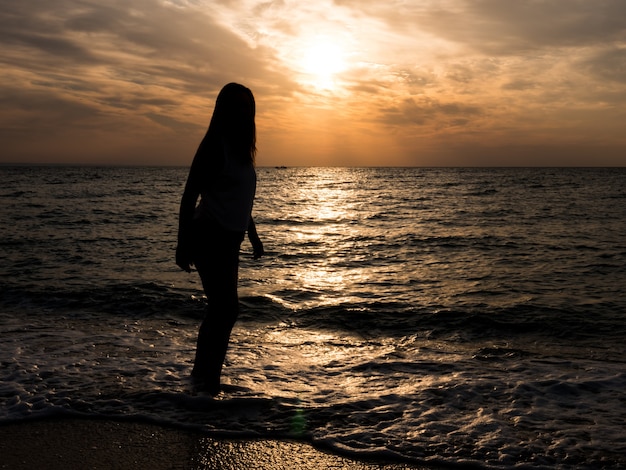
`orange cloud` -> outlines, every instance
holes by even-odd
[[[210,118],[216,92],[230,80],[250,85],[258,100],[259,165],[626,165],[625,112],[626,108],[625,37],[626,5],[608,0],[586,3],[566,0],[503,2],[496,0],[459,0],[412,2],[341,1],[265,2],[238,0],[229,2],[134,0],[103,5],[96,3],[34,0],[29,2],[8,2],[0,19],[0,100],[1,161],[101,163],[188,164]]]

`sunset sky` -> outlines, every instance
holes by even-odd
[[[208,125],[217,91],[232,80],[250,87],[257,98],[258,165],[299,166],[520,166],[551,165],[626,166],[626,0],[310,0],[306,1],[200,0],[0,0],[0,162],[168,164],[188,165]]]

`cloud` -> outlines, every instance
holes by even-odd
[[[624,39],[623,20],[626,16],[626,4],[618,0],[599,0],[592,2],[584,0],[522,0],[511,2],[496,0],[429,0],[414,2],[391,1],[387,2],[343,0],[337,0],[338,4],[364,10],[383,19],[393,30],[410,31],[425,31],[437,38],[448,40],[466,49],[472,49],[480,53],[511,55],[544,48],[586,46]]]
[[[383,110],[383,117],[382,121],[387,125],[392,126],[400,126],[411,124],[420,126],[436,122],[440,125],[445,122],[447,126],[454,126],[467,124],[469,120],[477,117],[481,115],[482,111],[477,107],[454,102],[444,103],[426,99],[419,103],[412,98],[407,98],[397,106]]]
[[[100,161],[112,155],[119,160],[188,163],[207,125],[216,93],[227,81],[241,81],[252,88],[258,101],[259,161],[263,164],[376,164],[417,164],[434,161],[484,162],[480,152],[493,156],[508,153],[519,162],[524,150],[568,153],[580,161],[595,146],[615,160],[625,148],[623,124],[626,105],[626,4],[620,0],[516,0],[425,0],[418,2],[362,0],[270,1],[242,0],[112,0],[105,3],[90,0],[26,1],[0,0],[0,67],[0,136],[3,142],[0,159]],[[308,48],[321,38],[334,44],[346,62],[332,77],[318,77],[302,62]]]
[[[110,68],[113,73],[118,71],[118,78],[143,84],[152,76],[154,81],[174,79],[191,92],[209,88],[200,86],[203,81],[212,80],[209,85],[220,83],[226,70],[233,74],[250,75],[250,69],[264,67],[262,50],[251,51],[236,34],[213,21],[208,13],[190,9],[174,8],[165,4],[149,0],[134,0],[130,2],[109,2],[105,5],[97,2],[76,2],[67,0],[58,2],[10,2],[14,14],[2,16],[5,20],[2,24],[3,43],[20,46],[22,68],[34,70],[47,66],[90,68],[97,65]],[[26,23],[12,21],[12,17],[26,18]],[[202,75],[202,70],[212,72]]]
[[[597,77],[600,79],[622,85],[626,85],[626,48],[620,47],[611,47],[613,48],[600,49],[597,53],[582,61],[581,67],[587,70],[589,74]]]
[[[7,71],[0,80],[4,105],[0,117],[4,129],[13,129],[13,134],[6,132],[5,159],[22,152],[24,134],[47,141],[55,134],[75,140],[89,140],[107,133],[127,142],[123,134],[134,132],[138,139],[163,138],[163,133],[180,132],[195,145],[198,131],[208,123],[212,101],[217,91],[226,83],[235,79],[253,83],[259,74],[273,75],[265,70],[269,63],[262,47],[253,50],[236,34],[213,21],[209,13],[189,8],[176,8],[160,2],[137,0],[130,2],[83,2],[65,1],[51,2],[34,0],[30,2],[5,2],[0,20],[1,61]]]

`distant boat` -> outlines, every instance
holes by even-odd
[[[276,166],[275,169],[287,169],[287,167],[285,166]]]

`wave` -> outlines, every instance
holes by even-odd
[[[277,291],[272,294],[258,296],[248,295],[240,298],[240,323],[287,323],[299,328],[350,332],[367,338],[384,337],[400,337],[417,334],[430,339],[463,342],[515,339],[557,339],[590,343],[618,344],[626,334],[626,322],[619,303],[600,302],[557,308],[529,302],[523,302],[503,307],[487,305],[481,302],[475,305],[469,304],[462,308],[452,308],[416,305],[410,301],[369,299],[300,308],[319,293],[303,291]],[[196,290],[175,288],[148,282],[114,283],[86,288],[41,288],[36,284],[5,287],[0,298],[0,308],[5,312],[34,315],[41,314],[113,315],[136,319],[155,317],[198,319],[204,314],[205,300]]]

